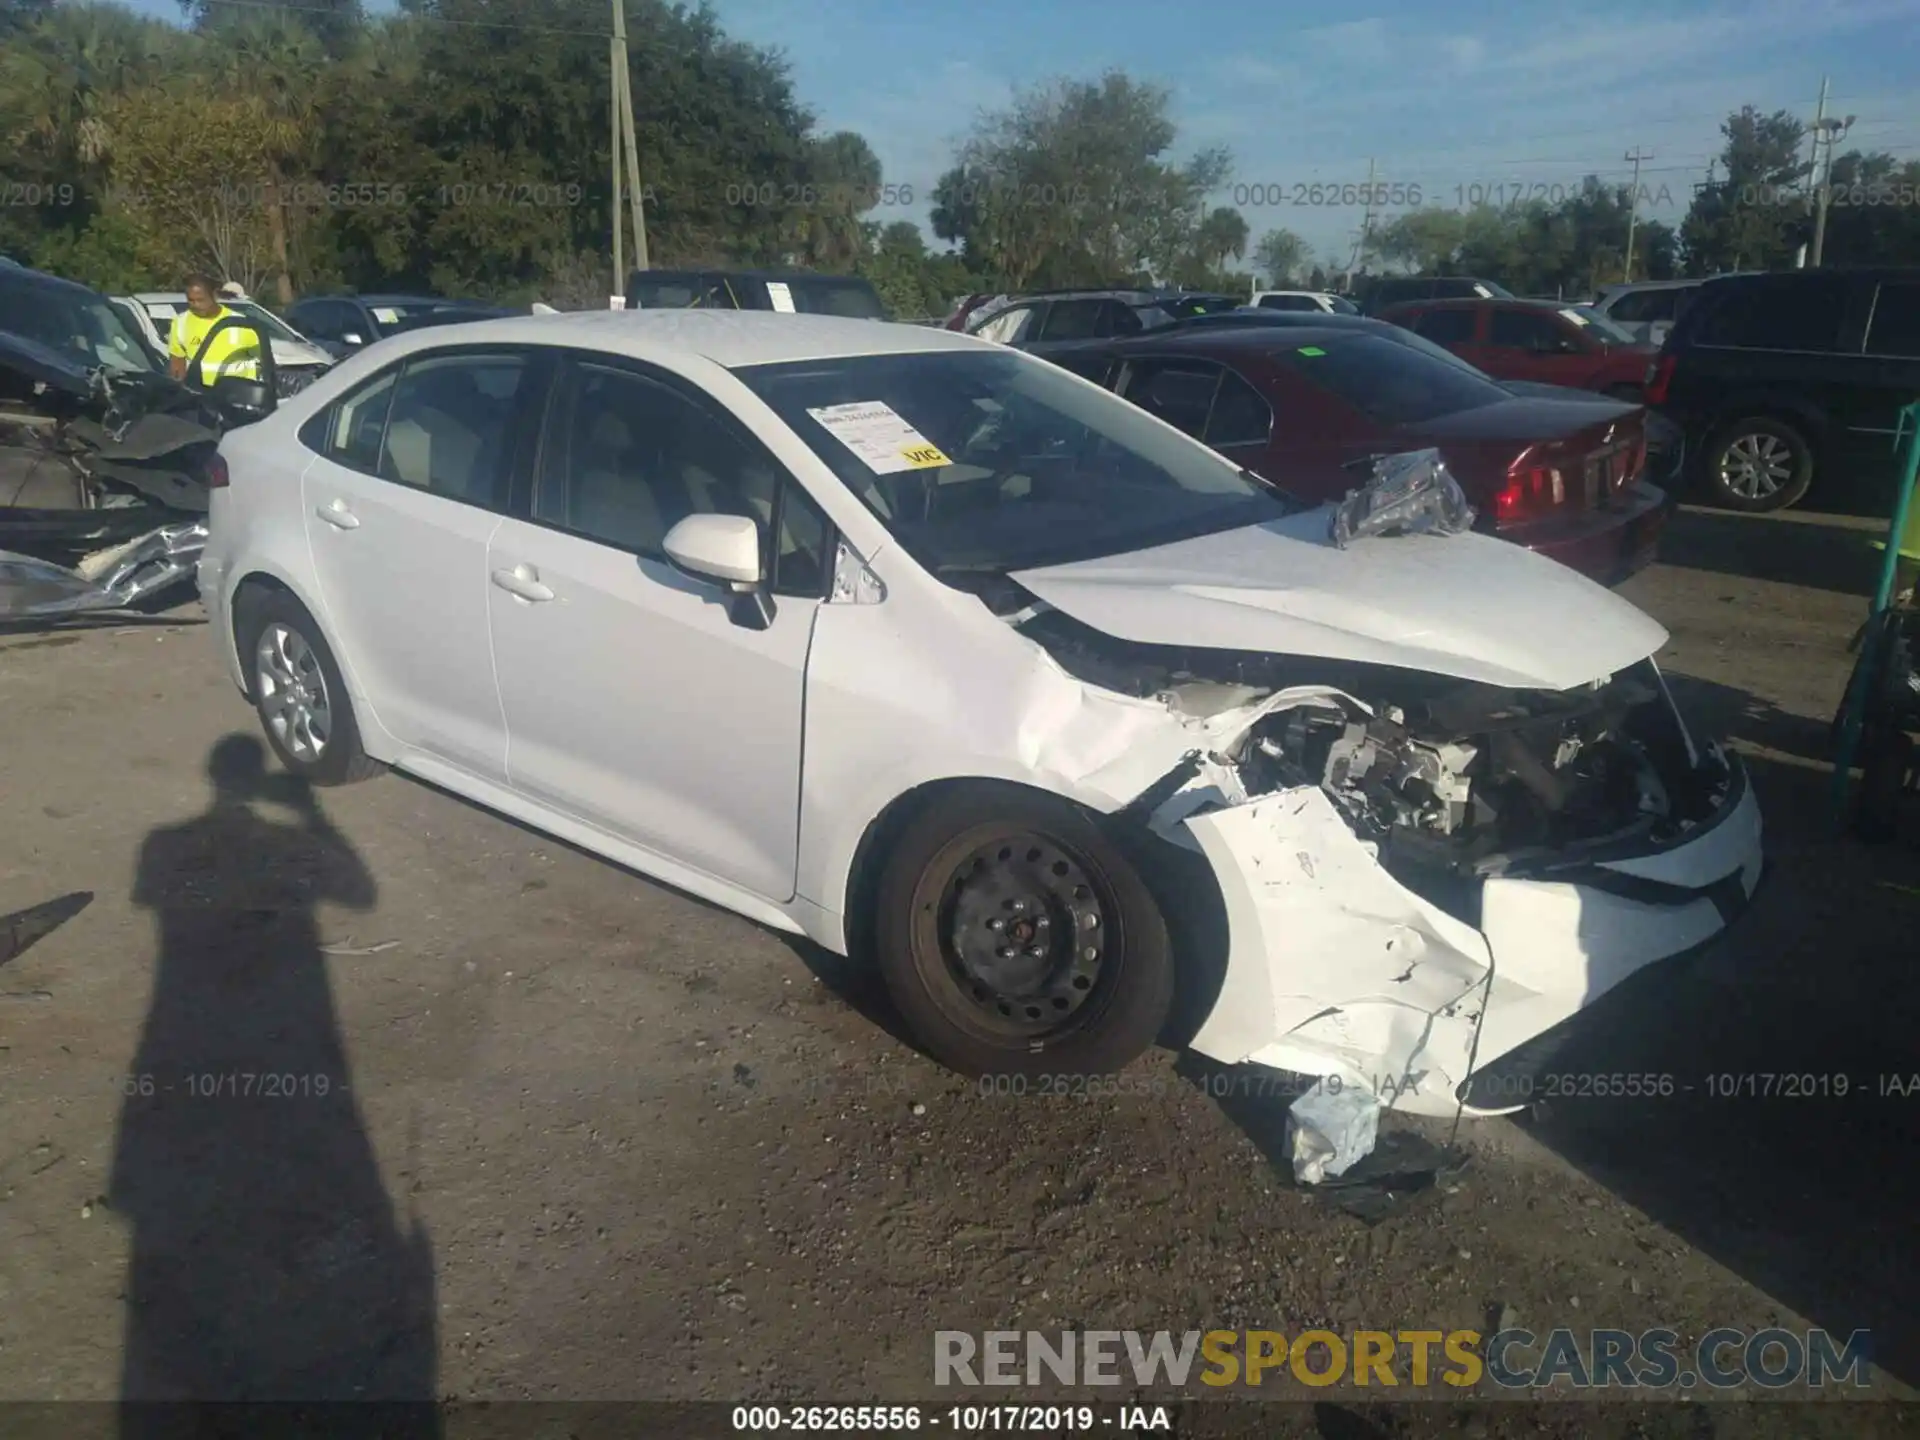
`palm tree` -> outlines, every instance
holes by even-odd
[[[177,39],[167,26],[109,4],[62,4],[47,11],[0,50],[0,135],[16,152],[38,158],[52,172],[75,175],[99,188],[111,151],[111,131],[103,116],[113,100],[150,75]]]
[[[294,224],[284,191],[289,178],[308,174],[317,127],[318,78],[328,63],[326,51],[311,29],[284,11],[250,12],[213,27],[215,74],[230,94],[244,96],[257,110],[268,159],[266,214],[275,287],[282,306],[294,299],[289,234]]]
[[[1250,233],[1246,219],[1238,210],[1230,207],[1216,207],[1200,221],[1195,238],[1195,253],[1210,270],[1224,269],[1228,258],[1239,259],[1245,255]]]

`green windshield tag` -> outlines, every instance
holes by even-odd
[[[1316,357],[1324,356],[1325,352],[1322,348],[1311,346],[1299,347],[1298,353],[1305,356]]]

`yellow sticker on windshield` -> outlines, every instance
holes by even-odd
[[[1322,348],[1311,346],[1299,347],[1298,353],[1305,356],[1314,357],[1324,356],[1325,352]]]
[[[877,474],[951,465],[952,461],[933,443],[884,402],[872,401],[812,408],[807,413],[844,444]]]

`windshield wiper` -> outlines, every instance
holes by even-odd
[[[1241,464],[1237,469],[1241,478],[1254,483],[1278,498],[1294,512],[1304,511],[1315,507],[1270,479]]]

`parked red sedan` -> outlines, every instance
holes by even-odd
[[[1052,349],[1045,358],[1105,386],[1302,499],[1335,500],[1363,482],[1370,456],[1436,447],[1480,514],[1477,527],[1554,557],[1604,584],[1617,584],[1650,562],[1669,510],[1665,492],[1643,480],[1647,459],[1646,410],[1600,398],[1519,396],[1471,369],[1396,339],[1384,324],[1350,320],[1336,326],[1169,327],[1139,336]]]
[[[1384,309],[1378,318],[1411,330],[1445,348],[1496,379],[1532,381],[1607,393],[1639,403],[1649,364],[1657,351],[1586,306],[1546,301],[1504,299],[1413,302]]]

